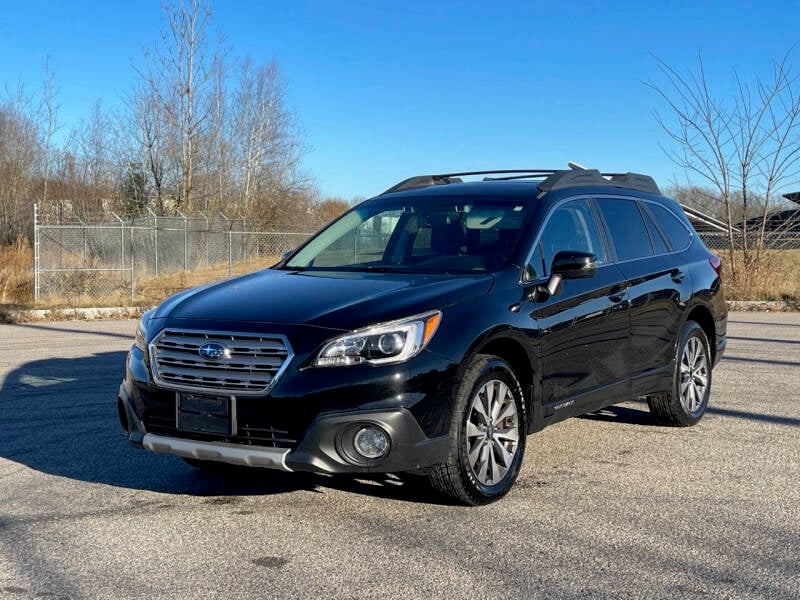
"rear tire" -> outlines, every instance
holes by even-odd
[[[670,389],[648,397],[648,403],[652,416],[660,423],[673,426],[691,426],[700,421],[706,411],[712,383],[712,364],[708,340],[702,327],[694,321],[688,321],[678,344],[674,373]]]
[[[524,454],[527,430],[527,417],[522,389],[510,366],[497,356],[478,354],[471,359],[455,394],[455,402],[450,424],[450,445],[448,458],[445,462],[435,466],[429,474],[431,485],[438,491],[464,504],[477,505],[489,503],[505,495],[513,485],[519,472]]]

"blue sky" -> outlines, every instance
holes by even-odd
[[[636,171],[653,174],[662,186],[681,178],[658,145],[667,141],[651,115],[659,100],[642,82],[660,80],[653,54],[681,70],[695,65],[701,50],[711,81],[723,89],[731,85],[731,69],[736,68],[745,78],[770,71],[770,64],[800,40],[800,5],[796,2],[590,2],[427,2],[305,1],[258,2],[212,1],[213,29],[224,34],[233,54],[264,62],[276,58],[288,83],[289,102],[304,130],[309,151],[304,162],[323,194],[347,198],[373,195],[412,174],[488,168],[547,168],[564,166],[569,159],[607,171]],[[31,92],[41,84],[46,57],[57,80],[62,123],[68,128],[87,116],[96,98],[108,108],[117,107],[136,79],[131,64],[141,60],[143,46],[153,45],[163,24],[160,0],[53,1],[4,2],[0,17],[0,82],[13,86],[22,81]]]

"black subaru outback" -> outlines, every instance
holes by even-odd
[[[623,401],[646,397],[654,417],[663,424],[687,426],[699,421],[707,408],[714,366],[725,351],[727,313],[720,276],[721,262],[702,244],[677,203],[663,196],[649,176],[574,169],[497,171],[413,177],[356,206],[269,269],[179,293],[142,316],[118,398],[119,418],[132,446],[177,455],[199,468],[225,463],[284,470],[335,473],[412,472],[426,474],[435,488],[464,503],[481,504],[505,495],[519,474],[528,435],[554,422]],[[490,175],[481,181],[463,182],[466,175]]]

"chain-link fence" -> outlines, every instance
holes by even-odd
[[[214,219],[191,217],[161,217],[153,216],[110,224],[74,224],[64,225],[40,224],[35,214],[34,249],[34,277],[35,299],[88,297],[93,298],[124,297],[135,302],[138,289],[154,278],[179,272],[217,267],[212,276],[230,276],[243,263],[251,264],[252,269],[274,263],[286,252],[298,246],[310,235],[306,232],[281,232],[247,231],[248,223],[243,219],[228,219],[223,214]]]
[[[800,249],[800,231],[783,231],[781,232],[765,232],[764,237],[764,246],[769,249],[774,250],[785,250]],[[709,249],[719,251],[730,249],[730,240],[727,232],[722,231],[716,232],[700,232],[699,235],[705,244]],[[734,233],[734,248],[744,248],[744,240],[741,233]],[[755,248],[758,244],[758,233],[748,235],[748,247]]]

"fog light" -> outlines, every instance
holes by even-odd
[[[386,455],[389,449],[389,439],[387,434],[380,428],[376,426],[364,426],[355,435],[353,441],[355,449],[362,457],[373,460],[380,458]]]

